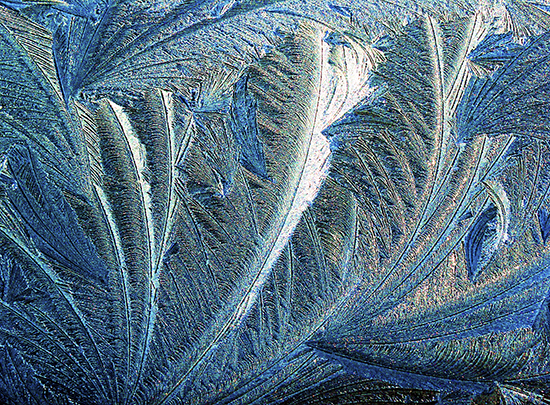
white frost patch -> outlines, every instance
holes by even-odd
[[[367,96],[372,90],[368,84],[370,72],[380,62],[384,60],[382,52],[367,45],[359,44],[352,38],[342,35],[348,41],[346,45],[331,45],[323,41],[322,50],[324,65],[324,72],[322,78],[321,89],[323,96],[320,100],[321,117],[316,121],[315,133],[320,132],[335,122]]]
[[[297,192],[290,209],[286,216],[281,230],[278,234],[269,255],[261,265],[261,270],[243,304],[239,306],[238,310],[235,316],[238,325],[252,308],[264,284],[271,273],[272,268],[282,251],[286,246],[293,232],[301,218],[302,214],[313,201],[328,173],[330,152],[329,143],[325,136],[318,132],[312,136],[308,157],[301,180],[298,186]]]

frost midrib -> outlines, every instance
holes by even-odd
[[[145,316],[146,323],[144,340],[140,349],[141,353],[138,365],[138,371],[137,376],[130,394],[126,399],[126,403],[132,400],[139,384],[152,335],[156,316],[155,300],[156,290],[158,287],[158,282],[155,267],[155,259],[159,252],[156,252],[152,208],[152,202],[150,193],[151,189],[150,185],[146,180],[144,174],[147,169],[146,162],[146,153],[145,148],[137,137],[128,117],[121,106],[120,106],[109,100],[109,103],[121,127],[126,142],[132,156],[132,162],[134,166],[139,186],[146,231],[149,267],[148,274],[149,279],[147,309]]]

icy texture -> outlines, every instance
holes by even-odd
[[[302,0],[140,1],[13,0],[0,3],[0,404],[345,404],[360,403],[521,404],[550,402],[550,245],[550,6],[524,1],[397,1],[387,2]]]

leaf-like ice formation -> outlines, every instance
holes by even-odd
[[[73,136],[74,127],[67,112],[59,103],[56,91],[42,69],[45,65],[40,62],[40,54],[48,54],[48,37],[41,41],[37,36],[46,34],[30,22],[25,32],[14,32],[0,25],[0,58],[1,62],[0,121],[2,132],[0,149],[3,153],[14,142],[29,144],[38,155],[55,181],[67,188],[79,189],[80,181],[76,156],[79,146]],[[10,22],[10,18],[2,9],[1,20]],[[25,46],[34,50],[33,55],[27,52]],[[26,24],[25,19],[20,19],[18,24]]]
[[[548,142],[548,42],[546,5],[513,0],[497,4],[434,1],[356,2],[310,1],[14,1],[0,1],[0,221],[0,402],[32,404],[132,404],[431,403],[471,403],[547,401],[550,378],[548,313],[550,265],[549,227],[550,153]]]
[[[465,140],[480,134],[485,134],[493,136],[511,133],[518,136],[546,138],[549,130],[549,124],[547,120],[549,83],[546,79],[549,71],[548,58],[550,42],[550,37],[547,33],[527,39],[524,46],[507,49],[501,57],[506,62],[490,76],[480,77],[470,81],[457,115],[457,135],[460,140]],[[506,47],[510,41],[509,36],[502,35],[496,43],[482,44],[476,55],[476,59],[481,59],[486,52],[502,47]]]
[[[24,224],[26,231],[42,254],[65,267],[78,272],[80,276],[101,283],[105,283],[107,274],[105,267],[95,254],[95,250],[78,225],[76,217],[61,193],[54,185],[50,184],[45,174],[40,169],[35,159],[29,153],[27,149],[16,146],[8,150],[6,158],[8,170],[11,175],[5,189],[15,215],[19,217]]]
[[[479,271],[481,266],[480,262],[483,258],[483,252],[484,244],[490,244],[495,237],[497,230],[496,231],[497,215],[497,209],[491,202],[489,207],[484,210],[473,225],[465,240],[465,250],[468,268],[468,271],[470,278],[475,279]]]
[[[231,110],[232,118],[231,123],[232,131],[236,138],[237,143],[240,147],[240,152],[241,156],[240,160],[244,167],[259,176],[267,178],[265,159],[262,146],[258,138],[257,113],[257,106],[254,97],[249,94],[247,90],[248,77],[246,74],[235,84]]]
[[[509,71],[519,65],[526,75],[544,75],[544,38],[540,37],[519,48],[513,58],[486,79],[469,76],[467,56],[481,38],[477,17],[466,20],[440,24],[428,18],[380,41],[379,48],[384,51],[387,59],[376,71],[373,82],[379,89],[367,104],[357,107],[354,113],[329,129],[334,150],[333,176],[354,194],[364,212],[362,220],[375,238],[377,259],[373,262],[369,254],[360,259],[373,270],[366,273],[349,309],[309,345],[368,378],[386,379],[406,386],[428,389],[461,389],[474,392],[482,390],[486,378],[500,379],[524,366],[526,359],[520,360],[516,345],[525,350],[536,344],[537,338],[533,327],[548,290],[548,257],[545,248],[536,248],[528,229],[535,223],[537,208],[546,198],[548,175],[540,165],[545,160],[546,146],[536,141],[521,151],[538,149],[538,159],[519,170],[513,150],[514,136],[530,136],[536,139],[544,132],[544,120],[532,120],[525,100],[540,96],[539,108],[546,109],[543,94],[515,83]],[[503,114],[496,114],[497,96],[519,102],[509,106],[520,119],[511,121]],[[464,118],[480,116],[490,107],[495,108],[490,129],[486,121]],[[478,282],[469,285],[468,274]],[[470,355],[483,359],[477,364]],[[502,119],[509,123],[505,130]]]

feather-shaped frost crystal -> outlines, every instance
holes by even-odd
[[[0,0],[0,404],[128,405],[133,404],[350,404],[354,403],[533,404],[550,402],[549,290],[550,286],[550,80],[550,5],[524,1],[343,1],[246,0],[240,1]]]

